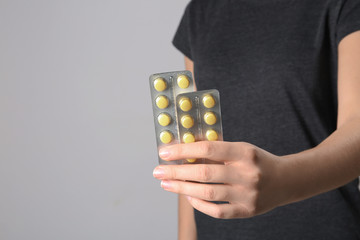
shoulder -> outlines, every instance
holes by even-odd
[[[222,9],[226,6],[229,6],[229,3],[226,3],[226,1],[212,0],[192,0],[188,3],[187,8],[190,11],[195,11],[196,13],[200,13],[209,14],[215,12],[216,12]]]
[[[210,22],[215,18],[217,18],[219,14],[222,14],[226,7],[230,7],[230,5],[227,1],[219,0],[191,0],[188,4],[186,8],[185,13],[190,18],[193,23],[201,24],[202,25]]]

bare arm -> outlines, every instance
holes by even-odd
[[[197,240],[196,227],[194,216],[194,210],[186,198],[186,196],[184,195],[179,194],[178,197],[178,239],[181,240]]]
[[[188,58],[185,56],[185,64],[186,70],[188,70],[192,72],[193,74],[194,70],[194,65],[193,61]]]
[[[360,98],[359,89],[360,91],[360,30],[344,38],[339,44],[338,79],[338,97],[339,101],[338,110],[338,127],[336,131],[318,146],[302,153],[286,156],[288,164],[294,167],[300,167],[300,171],[294,171],[289,184],[301,183],[297,188],[297,192],[292,196],[292,200],[299,200],[323,192],[330,190],[343,185],[354,179],[360,175]],[[307,178],[298,175],[299,172],[306,173]]]
[[[194,210],[186,198],[186,196],[179,194],[178,199],[178,239],[181,240],[197,240],[196,227],[194,216]],[[185,58],[185,63],[186,69],[192,72],[193,74],[193,66],[194,66],[192,61],[186,57]]]

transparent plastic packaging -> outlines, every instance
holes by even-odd
[[[195,90],[191,71],[177,71],[175,72],[160,73],[151,75],[149,79],[152,104],[156,136],[156,140],[158,149],[163,146],[180,143],[179,134],[179,128],[176,107],[176,96],[182,93],[191,92]],[[183,160],[173,161],[164,161],[158,155],[159,164],[167,165],[182,164]]]
[[[200,141],[223,141],[220,101],[220,96],[217,90],[194,91],[194,82],[190,71],[178,71],[174,72],[160,73],[151,75],[149,79],[156,137],[157,147],[158,149],[164,146],[181,143],[190,143]],[[205,159],[186,159],[174,161],[164,161],[158,155],[159,164],[166,165],[192,164],[205,163]]]
[[[176,97],[177,109],[177,114],[179,121],[179,135],[181,143],[188,143],[200,141],[223,141],[222,122],[221,117],[220,96],[218,90],[205,90],[203,91],[191,92],[180,94]],[[182,163],[205,163],[205,159],[185,159]]]

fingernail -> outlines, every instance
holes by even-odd
[[[186,197],[188,200],[189,202],[192,198],[190,196],[186,196]]]
[[[167,158],[170,156],[170,152],[164,149],[160,149],[159,151],[159,155],[162,159]]]
[[[169,181],[163,180],[161,183],[161,187],[165,189],[166,189],[166,190],[171,188],[171,183]]]
[[[159,167],[157,168],[155,168],[153,172],[153,176],[156,178],[163,178],[165,174],[165,173],[164,169],[163,169]]]

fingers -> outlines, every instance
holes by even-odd
[[[234,198],[233,194],[233,190],[230,185],[222,184],[205,184],[189,182],[165,180],[161,182],[161,187],[168,191],[176,193],[194,197],[202,199],[209,201],[232,201]]]
[[[162,180],[161,185],[165,190],[187,196],[191,205],[198,210],[206,214],[215,218],[229,219],[232,218],[246,218],[255,216],[255,209],[251,201],[251,195],[244,189],[235,188],[231,185],[225,184],[206,184],[190,182],[186,182],[173,180]],[[217,201],[230,202],[227,204],[215,204],[207,201]]]
[[[200,142],[191,143],[185,144],[177,144],[161,148],[159,152],[159,156],[164,160],[170,161],[171,160],[175,160],[193,158],[204,158],[212,160],[224,162],[225,161],[232,161],[237,160],[241,158],[242,154],[249,146],[249,144],[243,143],[235,143],[219,141],[202,141]]]
[[[197,198],[189,197],[188,198],[189,202],[193,207],[199,211],[204,213],[215,218],[223,219],[240,218],[247,218],[253,216],[253,214],[244,206],[240,204],[217,204],[205,201]]]
[[[233,174],[230,173],[231,169],[224,165],[204,164],[198,164],[194,165],[185,165],[169,166],[163,165],[156,167],[153,173],[154,177],[161,179],[169,179],[184,180],[200,182],[217,183],[228,183],[232,182],[232,178]]]

